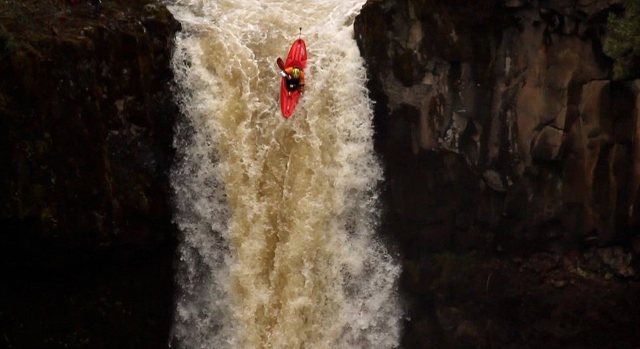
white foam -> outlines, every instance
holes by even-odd
[[[171,174],[176,206],[175,220],[183,234],[180,249],[181,258],[178,280],[181,287],[173,330],[173,344],[183,348],[390,348],[398,346],[401,311],[396,290],[399,267],[375,236],[377,227],[376,188],[382,172],[372,149],[372,108],[365,86],[365,69],[353,36],[353,21],[364,0],[288,1],[215,1],[177,0],[169,7],[184,28],[177,37],[173,65],[180,91],[179,100],[185,119],[180,122],[176,134],[177,163]],[[302,34],[308,46],[305,93],[292,118],[284,121],[279,110],[279,78],[274,60],[285,56],[300,27],[304,27]]]

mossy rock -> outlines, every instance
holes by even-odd
[[[604,43],[604,52],[609,56],[614,59],[614,78],[619,79],[625,79],[636,78],[640,76],[640,0],[623,0],[624,12],[622,15],[611,13],[608,20],[608,33]]]

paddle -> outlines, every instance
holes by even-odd
[[[279,68],[283,71],[285,70],[285,68],[283,60],[279,57],[277,59],[277,64]]]

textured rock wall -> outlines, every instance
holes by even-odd
[[[153,1],[50,1],[0,1],[0,264],[5,275],[5,284],[0,292],[0,320],[3,330],[0,347],[161,347],[166,345],[172,305],[172,264],[175,229],[172,224],[167,171],[172,159],[172,129],[177,110],[172,100],[170,59],[173,39],[178,26],[167,10]]]
[[[379,144],[388,160],[399,167],[423,156],[440,157],[467,169],[456,172],[475,178],[466,190],[474,190],[478,199],[466,210],[460,210],[462,203],[446,208],[441,204],[459,197],[441,185],[416,191],[414,185],[429,185],[424,181],[400,180],[391,190],[398,198],[393,207],[402,207],[403,215],[417,221],[449,220],[464,228],[479,224],[500,225],[511,221],[508,236],[517,240],[537,237],[536,227],[558,220],[559,235],[574,241],[592,239],[602,243],[629,238],[630,231],[638,227],[638,173],[635,167],[640,157],[634,150],[638,143],[634,141],[638,126],[638,81],[610,81],[610,63],[601,51],[602,30],[609,7],[607,3],[589,2],[590,6],[534,5],[523,2],[496,2],[479,7],[423,1],[404,3],[373,2],[364,12],[358,24],[361,48],[369,63],[374,94],[378,99],[378,127],[381,134]],[[412,176],[408,171],[399,171],[389,177]],[[431,190],[442,191],[442,195],[427,195]]]
[[[21,5],[5,5],[12,20],[4,20],[5,51],[0,62],[2,123],[0,127],[2,148],[0,183],[3,199],[0,216],[4,223],[21,230],[33,230],[46,236],[68,237],[79,243],[103,243],[160,240],[170,235],[170,210],[166,199],[166,172],[173,154],[170,150],[172,125],[175,112],[168,83],[172,80],[168,63],[172,36],[178,26],[165,10],[150,4],[143,9],[144,2],[120,7],[113,3],[98,12],[86,4],[56,7],[38,7],[42,2],[26,2]]]
[[[375,102],[376,146],[386,166],[386,228],[398,242],[405,266],[402,288],[410,303],[405,339],[406,347],[568,347],[609,347],[601,328],[605,326],[616,340],[614,347],[632,347],[639,343],[628,321],[637,320],[638,302],[628,300],[639,295],[634,268],[640,248],[640,210],[639,180],[640,80],[612,81],[611,62],[601,51],[608,12],[620,9],[614,1],[491,1],[383,0],[369,2],[356,21],[356,38],[368,66],[371,94]],[[592,313],[586,320],[581,314],[588,308]]]

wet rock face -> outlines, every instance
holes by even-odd
[[[168,179],[168,171],[172,158],[172,129],[177,110],[172,100],[170,59],[173,38],[179,26],[167,10],[153,1],[142,0],[64,1],[21,0],[0,2],[0,263],[5,277],[0,292],[0,321],[3,331],[0,347],[16,348],[73,347],[99,348],[166,347],[173,305],[173,282],[172,265],[176,233],[171,221]]]
[[[9,234],[35,234],[41,237],[69,239],[81,245],[159,242],[172,236],[168,198],[167,172],[171,159],[172,124],[176,113],[169,88],[172,76],[169,64],[173,36],[178,26],[166,9],[147,1],[134,1],[125,5],[115,1],[103,2],[60,2],[55,6],[36,1],[26,1],[19,4],[7,3],[2,5],[9,16],[2,19],[0,37],[4,49],[0,55],[0,109],[1,119],[0,194],[3,198],[0,213],[1,225],[11,227]]]
[[[535,233],[536,227],[554,220],[562,220],[563,237],[577,241],[596,238],[601,244],[629,236],[628,232],[639,226],[634,214],[639,177],[633,165],[640,160],[633,138],[638,128],[638,81],[610,81],[611,64],[601,51],[600,43],[610,5],[606,1],[580,6],[509,1],[487,2],[483,5],[458,5],[435,1],[382,1],[367,4],[356,24],[356,36],[371,73],[372,94],[377,103],[378,147],[390,163],[389,171],[393,173],[402,164],[421,167],[420,154],[430,152],[442,157],[456,155],[464,163],[478,193],[477,204],[472,207],[475,223],[502,224],[507,221],[527,219],[523,227],[509,227],[508,237],[518,241]],[[487,210],[496,195],[503,195],[498,208]],[[454,219],[456,207],[438,218],[446,221]],[[458,199],[438,196],[439,203]],[[423,196],[434,196],[427,188]],[[399,147],[402,141],[411,147]]]
[[[580,308],[615,288],[613,296],[618,301],[638,295],[636,275],[618,276],[598,283],[577,274],[578,280],[558,292],[554,283],[535,285],[543,271],[517,268],[510,263],[513,256],[527,264],[539,252],[560,260],[568,255],[586,253],[589,249],[616,246],[633,255],[628,268],[637,264],[639,234],[640,174],[640,80],[613,81],[611,71],[612,63],[601,51],[608,13],[620,5],[615,1],[497,1],[382,0],[368,2],[355,22],[355,35],[369,71],[369,87],[375,106],[376,147],[385,164],[387,183],[387,226],[400,245],[405,265],[404,291],[413,302],[405,341],[408,347],[468,347],[470,338],[492,347],[487,332],[504,339],[504,346],[545,342],[533,332],[511,339],[511,332],[525,331],[519,326],[534,318],[553,342],[597,347],[594,336],[590,344],[577,339],[578,333],[586,333],[608,322],[622,323],[606,311],[605,301],[596,305],[602,310],[583,325],[576,325]],[[487,298],[483,282],[456,283],[458,273],[483,273],[509,280],[495,299]],[[557,311],[556,315],[546,316],[524,305],[516,314],[508,310],[524,299]],[[473,259],[473,266],[444,262],[436,257],[444,254]],[[623,347],[636,343],[629,327],[620,325],[618,334]],[[464,287],[472,291],[465,297],[447,296],[446,292],[463,292]],[[483,311],[489,311],[489,323],[479,321]],[[450,285],[434,284],[434,277]],[[545,300],[544,292],[557,295]],[[565,321],[568,328],[555,328]],[[527,289],[539,290],[527,296]]]

